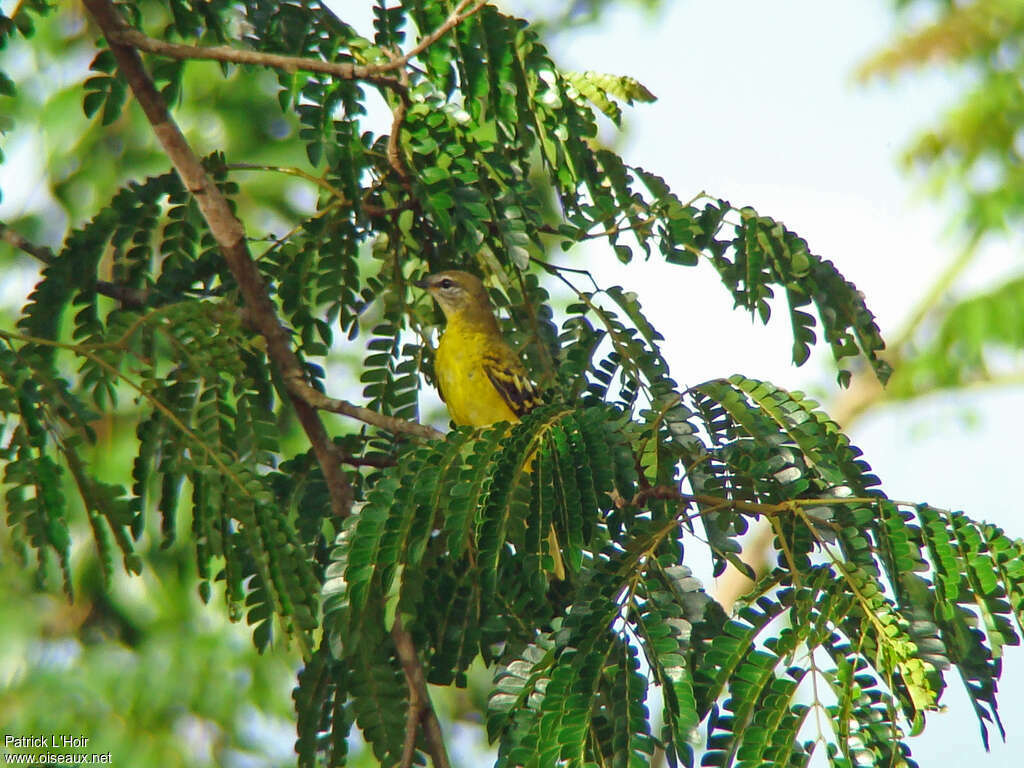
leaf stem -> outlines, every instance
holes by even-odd
[[[348,202],[343,193],[321,176],[316,176],[297,167],[285,166],[279,166],[239,162],[225,165],[225,170],[252,171],[267,171],[280,173],[304,179],[327,191],[338,200]]]

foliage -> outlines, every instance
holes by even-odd
[[[890,394],[907,399],[937,390],[982,385],[1014,385],[1020,382],[1021,351],[1024,347],[1019,269],[1012,270],[1001,282],[973,295],[957,295],[956,277],[972,263],[982,244],[1018,231],[1024,215],[1020,192],[1024,85],[1024,6],[1013,0],[980,0],[968,3],[949,3],[932,0],[899,0],[895,5],[909,17],[912,10],[922,22],[904,25],[904,31],[862,65],[860,76],[866,80],[941,64],[956,75],[967,75],[964,93],[936,122],[918,135],[903,157],[908,168],[925,172],[932,193],[950,200],[954,221],[968,238],[964,252],[937,280],[913,318],[910,326],[894,346],[890,358],[898,371]]]
[[[186,546],[143,549],[146,566],[142,576],[119,576],[106,588],[95,564],[78,574],[75,603],[71,604],[61,595],[41,594],[6,550],[0,572],[6,595],[0,606],[0,639],[3,645],[5,678],[0,690],[0,716],[11,733],[64,733],[90,738],[89,750],[134,765],[190,766],[212,764],[225,765],[237,760],[266,760],[270,751],[263,731],[287,733],[294,716],[281,692],[294,676],[294,660],[279,649],[258,655],[246,627],[230,624],[222,613],[210,611],[196,599],[195,564]]]
[[[305,661],[294,694],[299,765],[345,765],[354,724],[382,765],[410,764],[413,748],[437,758],[410,665],[437,686],[464,687],[477,658],[494,673],[485,719],[501,765],[645,765],[661,753],[677,765],[805,764],[821,741],[832,765],[911,764],[905,736],[922,728],[955,668],[974,703],[983,732],[999,720],[995,693],[1004,647],[1016,643],[1024,614],[1023,543],[961,514],[887,498],[857,448],[806,396],[738,375],[679,390],[637,296],[619,286],[577,285],[581,271],[551,262],[542,249],[602,238],[617,259],[652,258],[715,270],[737,305],[766,323],[781,293],[793,334],[792,361],[803,364],[820,335],[848,381],[850,363],[863,359],[883,382],[889,374],[877,325],[856,288],[784,225],[751,209],[704,195],[683,202],[662,179],[597,145],[595,107],[618,120],[620,106],[651,95],[629,77],[560,72],[531,25],[480,2],[375,4],[372,37],[365,37],[318,3],[168,1],[161,12],[145,2],[120,5],[127,23],[158,41],[204,46],[246,36],[236,49],[350,65],[348,78],[291,66],[276,67],[273,106],[299,130],[282,139],[297,166],[259,168],[304,179],[315,188],[316,204],[252,260],[273,303],[256,308],[206,208],[172,171],[132,180],[64,238],[13,327],[0,329],[0,406],[5,418],[6,537],[40,581],[74,591],[72,545],[90,540],[108,582],[155,567],[147,542],[188,548],[203,601],[221,592],[229,618],[248,622],[257,649],[294,640]],[[432,379],[430,337],[438,314],[413,283],[428,272],[454,266],[484,274],[514,342],[546,391],[546,403],[517,424],[454,430],[434,441],[414,429],[420,390]],[[737,560],[738,540],[754,516],[772,521],[779,561],[733,618],[707,596],[684,562],[687,547],[707,546],[719,569]],[[357,411],[326,451],[302,414],[339,383],[326,373],[333,349],[360,355],[358,377],[373,417]],[[127,84],[108,48],[101,48],[79,84],[83,110],[102,127],[128,120]],[[108,478],[88,452],[101,419],[124,414],[127,401],[136,439],[130,477]],[[206,155],[204,171],[239,212],[257,163],[235,146]],[[156,55],[145,59],[166,100],[185,98],[191,64]],[[285,371],[272,334],[256,335],[263,310],[285,325],[300,368]],[[45,2],[31,2],[0,22],[0,35],[29,37]],[[390,135],[374,133],[366,119],[372,88],[394,114]],[[545,533],[554,526],[570,576],[553,583]],[[343,460],[353,504],[342,508],[326,457]],[[557,321],[548,301],[553,286],[567,285],[572,301]],[[222,90],[257,75],[224,63]],[[537,199],[537,175],[557,198],[557,216]],[[315,445],[308,451],[288,434],[296,415]],[[247,219],[250,247],[270,234]],[[395,57],[427,41],[410,63]],[[73,483],[78,501],[58,491]]]
[[[937,7],[929,22],[909,30],[863,65],[861,75],[870,77],[938,63],[955,64],[976,74],[966,95],[933,128],[922,133],[906,155],[907,162],[929,169],[942,190],[954,194],[963,205],[965,225],[976,232],[996,231],[1019,223],[1023,212],[1020,198],[1011,191],[1019,185],[1019,140],[1016,135],[1024,116],[1021,110],[1021,47],[1024,42],[1024,8],[1012,0],[983,0],[960,4],[919,0],[900,4]]]

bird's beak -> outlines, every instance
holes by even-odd
[[[422,279],[413,281],[413,285],[419,288],[424,289],[428,289],[429,285],[426,279]]]

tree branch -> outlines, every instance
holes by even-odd
[[[400,150],[400,136],[409,105],[408,99],[403,98],[399,100],[393,111],[392,127],[388,139],[386,152],[388,163],[396,173],[402,186],[408,191],[411,185],[410,176]],[[408,74],[403,68],[400,72],[400,81],[406,88],[409,84]]]
[[[337,517],[345,517],[350,513],[353,496],[348,478],[341,466],[342,453],[330,439],[316,411],[303,397],[307,386],[301,364],[291,347],[288,333],[279,322],[265,284],[250,255],[243,226],[232,212],[229,203],[208,175],[171,116],[160,94],[145,69],[137,51],[121,42],[119,35],[127,26],[110,0],[84,0],[84,4],[106,38],[120,70],[151,125],[156,136],[186,187],[192,194],[236,281],[246,308],[246,318],[266,340],[268,356],[280,375],[298,418],[315,452],[329,491],[332,513]]]
[[[32,256],[44,264],[48,265],[52,264],[55,258],[54,254],[48,247],[36,245],[22,236],[21,234],[10,228],[4,223],[0,221],[0,239],[15,248],[22,251],[27,254]]]
[[[109,0],[84,0],[84,4],[106,37],[119,68],[144,112],[156,135],[187,189],[192,193],[237,283],[245,305],[246,318],[266,340],[268,356],[283,381],[297,415],[312,445],[328,487],[333,513],[340,518],[350,514],[353,498],[351,486],[341,466],[345,456],[329,438],[313,404],[330,405],[330,409],[396,431],[436,438],[440,434],[428,427],[385,416],[347,403],[320,396],[307,382],[300,362],[291,347],[288,333],[279,322],[265,284],[250,255],[243,226],[233,214],[227,201],[208,175],[170,115],[164,102],[145,70],[137,51],[125,44],[126,39],[118,36],[127,27]],[[425,740],[436,768],[450,768],[439,722],[431,704],[422,667],[411,637],[403,628],[400,617],[396,617],[391,634],[410,689],[410,706],[420,710]]]
[[[110,297],[121,303],[124,307],[136,309],[146,306],[148,298],[148,292],[136,289],[123,284],[97,280],[95,285],[97,293]],[[35,258],[46,266],[52,265],[56,260],[56,256],[48,247],[36,245],[0,221],[0,240]]]
[[[468,10],[471,0],[461,0],[443,24],[425,37],[410,51],[385,63],[372,65],[359,65],[348,62],[332,62],[311,58],[268,53],[225,46],[196,46],[174,43],[153,38],[130,26],[116,13],[107,17],[107,26],[100,25],[109,44],[132,48],[156,55],[179,60],[210,60],[228,63],[263,66],[291,72],[304,71],[328,74],[343,80],[361,80],[388,88],[406,98],[408,91],[407,85],[399,78],[387,76],[386,73],[403,68],[414,58],[422,53],[456,26],[482,9],[488,0],[479,0]],[[93,4],[86,2],[91,11]]]
[[[478,0],[474,6],[467,11],[463,11],[473,0],[461,0],[443,24],[425,37],[412,49],[402,57],[379,67],[378,71],[388,71],[405,66],[411,59],[416,57],[436,42],[448,32],[463,21],[474,15],[486,5],[487,0]]]
[[[303,383],[302,398],[314,408],[347,416],[395,434],[402,434],[434,440],[443,438],[444,434],[430,426],[386,415],[370,409],[352,404],[348,401],[332,398],[315,389],[307,384]]]
[[[412,768],[415,751],[416,739],[419,732],[421,717],[423,711],[417,690],[414,686],[409,685],[409,692],[410,696],[406,720],[403,748],[399,768]]]
[[[377,468],[383,468],[392,467],[397,465],[397,461],[389,456],[367,457],[353,457],[349,456],[343,458],[342,462],[350,466],[361,467],[365,466]]]
[[[716,509],[727,508],[748,515],[769,517],[793,514],[799,509],[834,505],[871,505],[887,502],[899,506],[916,506],[916,502],[891,499],[881,496],[829,496],[789,499],[774,503],[753,502],[705,494],[685,494],[675,485],[658,485],[640,489],[631,499],[615,498],[615,505],[620,508],[627,506],[639,506],[649,499],[676,501],[686,505],[694,503],[708,506]]]
[[[385,415],[367,408],[327,396],[307,384],[303,378],[300,386],[302,398],[314,408],[344,415],[396,434],[403,434],[428,439],[440,439],[444,434],[429,426]],[[122,284],[97,280],[96,291],[118,301],[127,308],[138,309],[145,307],[148,299],[148,293]],[[57,259],[51,249],[33,243],[0,221],[0,240],[32,256],[46,265],[50,265]],[[340,462],[353,466],[392,466],[394,461],[379,461],[340,456]],[[247,322],[247,326],[259,332],[259,325],[254,322]],[[245,317],[247,321],[250,313],[246,312]]]
[[[667,485],[658,485],[639,490],[630,500],[620,499],[617,503],[618,507],[629,506],[639,507],[647,500],[652,499],[674,501],[687,504],[695,503],[718,507],[726,507],[745,514],[770,516],[779,514],[790,509],[791,502],[784,502],[777,504],[768,504],[738,500],[733,500],[722,497],[700,494],[695,495],[682,493],[678,487]],[[822,504],[822,500],[816,498],[815,503]],[[839,499],[840,503],[847,500]]]
[[[121,24],[104,35],[109,43],[133,48],[156,55],[179,60],[207,60],[245,65],[263,66],[289,72],[302,71],[326,74],[344,80],[361,80],[388,88],[404,96],[408,90],[397,78],[383,75],[393,62],[378,66],[353,64],[349,62],[331,62],[319,59],[269,53],[227,46],[196,46],[169,42],[150,37],[120,20]]]
[[[396,615],[391,632],[391,636],[395,644],[397,655],[405,674],[410,693],[410,710],[406,734],[406,749],[410,738],[409,729],[414,719],[422,724],[425,740],[435,768],[451,768],[439,722],[431,703],[422,667],[411,637],[404,629],[400,616]],[[403,754],[403,762],[405,757],[405,748]],[[412,755],[410,749],[410,765]]]
[[[291,72],[300,70],[329,74],[340,79],[366,81],[388,88],[399,95],[399,104],[395,107],[392,128],[387,147],[387,160],[405,187],[409,186],[409,175],[399,151],[398,139],[408,106],[409,81],[405,68],[412,59],[421,54],[457,25],[482,9],[488,0],[479,0],[466,11],[472,0],[461,0],[448,17],[438,28],[426,36],[406,54],[386,52],[389,57],[388,63],[373,65],[358,65],[347,62],[330,62],[319,59],[291,56],[223,46],[196,46],[174,43],[153,38],[130,26],[117,14],[111,22],[116,25],[104,30],[108,43],[121,45],[165,57],[180,60],[210,60],[231,63],[263,66]],[[399,77],[388,76],[383,73],[399,70]]]
[[[907,354],[907,348],[921,325],[935,314],[941,300],[947,296],[956,279],[976,256],[980,238],[976,233],[946,268],[941,272],[915,306],[901,328],[895,334],[885,353],[885,359],[897,370]],[[846,430],[866,412],[889,399],[884,388],[874,375],[854,375],[851,386],[840,393],[828,411],[834,421]],[[770,568],[771,529],[765,526],[758,528],[748,540],[740,558],[751,567],[758,576],[764,573]],[[717,584],[716,597],[727,611],[737,599],[749,591],[754,582],[729,563]]]

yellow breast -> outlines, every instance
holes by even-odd
[[[483,367],[483,354],[491,343],[503,343],[500,339],[494,340],[480,334],[448,328],[441,337],[435,359],[435,369],[440,389],[451,417],[456,425],[484,426],[500,421],[514,422],[519,420],[489,379]]]

